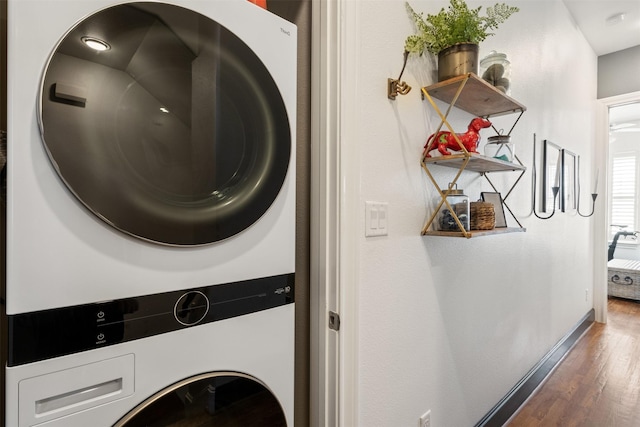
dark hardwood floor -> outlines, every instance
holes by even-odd
[[[566,357],[537,391],[513,417],[506,425],[510,427],[556,426],[561,427],[640,427],[640,303],[622,299],[610,298],[608,302],[608,324],[595,323],[576,344]]]

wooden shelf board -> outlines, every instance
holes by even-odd
[[[459,231],[428,231],[423,235],[430,236],[453,237],[469,238],[487,236],[491,235],[512,233],[519,232],[526,232],[526,228],[512,227],[508,227],[504,228],[496,228],[492,230],[473,230],[468,232],[468,236]]]
[[[465,74],[424,88],[432,98],[435,98],[447,103],[451,104],[459,87],[463,80],[468,79],[463,90],[455,103],[456,107],[475,115],[482,117],[496,116],[526,111],[526,107],[503,93],[473,73]]]
[[[509,162],[494,158],[488,157],[474,153],[469,153],[470,159],[465,169],[466,170],[480,173],[487,172],[512,171],[522,171],[527,170],[525,166],[515,163]],[[445,167],[449,167],[458,169],[461,168],[467,155],[463,153],[461,154],[454,154],[447,156],[432,157],[423,159],[426,165],[437,165]]]

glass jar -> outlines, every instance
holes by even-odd
[[[492,51],[480,61],[480,71],[483,79],[504,93],[508,95],[510,94],[511,79],[511,70],[510,63],[504,53],[499,53],[495,51]]]
[[[511,142],[509,135],[497,135],[488,138],[486,143],[484,149],[485,156],[490,157],[509,162],[513,162],[514,156],[514,148],[515,148]]]
[[[446,200],[451,208],[466,231],[470,231],[470,210],[469,197],[463,193],[463,190],[450,187],[450,191],[446,197]],[[437,215],[436,228],[440,231],[461,231],[451,211],[447,205],[443,203]],[[443,194],[448,190],[442,190]]]

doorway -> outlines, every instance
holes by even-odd
[[[631,120],[631,116],[625,116],[623,120],[614,109],[620,106],[634,104],[640,105],[640,91],[611,97],[599,100],[598,115],[597,140],[603,143],[597,144],[595,149],[596,167],[603,171],[606,178],[599,191],[601,196],[596,209],[594,263],[594,307],[596,314],[596,321],[606,323],[607,315],[608,286],[607,251],[611,235],[612,216],[609,208],[611,201],[612,169],[611,164],[612,156],[609,149],[610,143],[610,133],[612,129],[620,129],[620,124],[627,123]],[[635,224],[635,227],[640,228],[640,224]],[[618,251],[615,256],[619,256]]]

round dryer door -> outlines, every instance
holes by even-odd
[[[57,172],[71,192],[92,212],[117,229],[145,240],[170,245],[202,245],[228,238],[249,227],[265,213],[279,193],[288,170],[291,152],[291,130],[285,105],[273,77],[252,49],[233,33],[209,17],[179,6],[150,2],[134,2],[107,8],[88,17],[72,28],[58,44],[48,63],[43,79],[40,101],[40,123],[45,147]]]
[[[284,413],[276,398],[263,384],[251,377],[236,373],[217,373],[215,374],[205,374],[184,380],[156,394],[145,401],[116,423],[113,427],[227,427],[250,426],[287,427]]]

